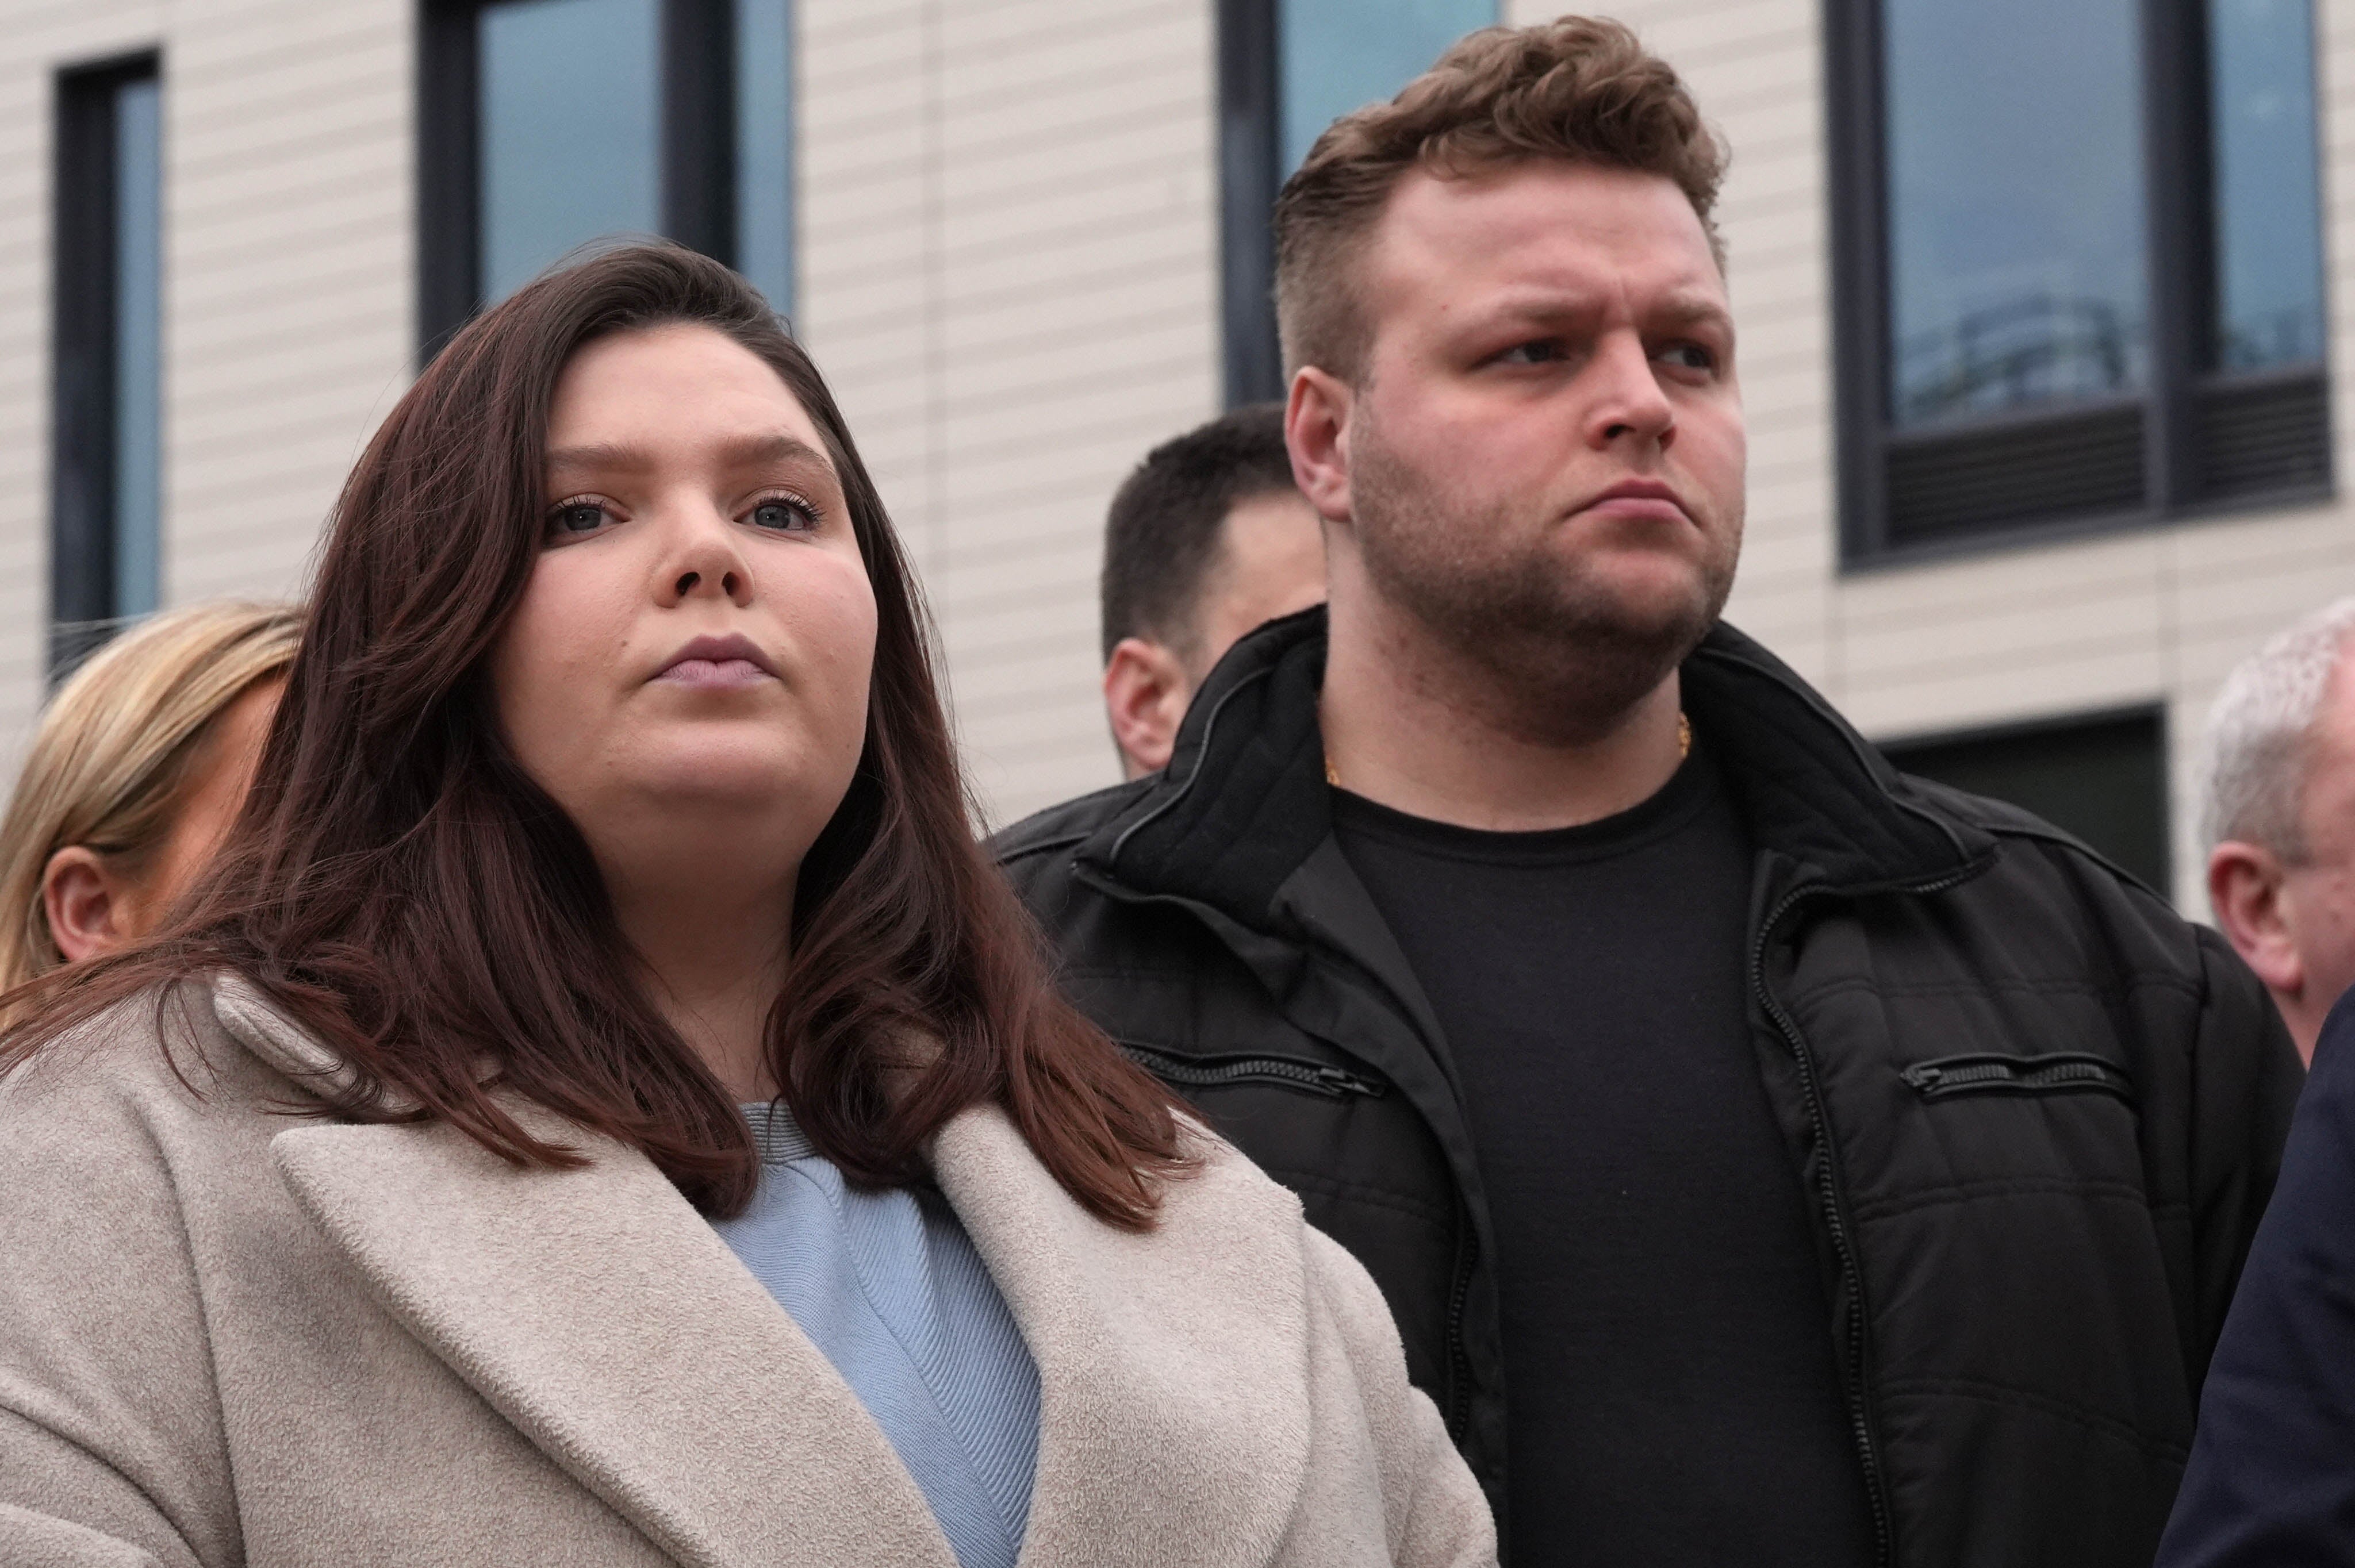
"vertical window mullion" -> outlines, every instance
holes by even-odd
[[[1835,440],[1840,491],[1840,537],[1843,553],[1852,558],[1874,555],[1886,547],[1886,484],[1891,388],[1887,262],[1889,236],[1882,146],[1882,56],[1878,0],[1826,0],[1830,165],[1833,178],[1833,281],[1836,314]]]
[[[1272,292],[1275,267],[1271,210],[1279,187],[1278,0],[1219,0],[1218,17],[1221,260],[1220,294],[1225,402],[1230,407],[1284,396],[1284,380]]]
[[[113,413],[116,373],[113,232],[115,199],[115,126],[111,86],[102,76],[63,76],[58,88],[54,279],[52,495],[50,538],[50,667],[54,674],[87,651],[85,624],[104,620],[111,606],[115,470]]]
[[[156,61],[152,57],[60,74],[57,86],[53,303],[53,448],[50,531],[50,670],[55,675],[109,637],[118,619],[154,609],[159,569],[161,153]]]
[[[421,9],[417,90],[419,236],[418,326],[421,363],[427,361],[474,313],[481,298],[479,183],[480,92],[475,5],[462,0],[424,0]]]
[[[665,234],[711,257],[732,260],[735,250],[733,211],[735,144],[731,61],[733,39],[729,0],[666,0],[663,8],[663,65],[661,73],[663,156],[663,222]]]

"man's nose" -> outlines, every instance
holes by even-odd
[[[1598,448],[1631,439],[1665,447],[1674,439],[1675,409],[1662,387],[1646,345],[1632,333],[1610,334],[1600,346],[1587,371],[1593,401],[1585,415],[1588,442]]]

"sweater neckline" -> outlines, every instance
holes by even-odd
[[[805,1159],[818,1157],[818,1152],[782,1098],[773,1101],[741,1105],[739,1108],[748,1122],[759,1157],[764,1165],[781,1165]]]

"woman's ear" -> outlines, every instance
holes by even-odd
[[[45,867],[41,890],[45,914],[56,946],[68,963],[114,950],[134,937],[129,886],[111,871],[102,857],[85,846],[69,845],[52,855]]]

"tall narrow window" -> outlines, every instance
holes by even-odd
[[[61,74],[58,80],[54,306],[55,380],[51,521],[51,669],[66,668],[107,637],[121,620],[154,610],[160,592],[160,418],[161,130],[157,61],[153,55]]]
[[[581,241],[612,232],[661,232],[661,0],[507,0],[477,12],[481,286],[486,301],[502,298]]]
[[[1226,394],[1230,404],[1282,397],[1284,387],[1272,296],[1273,257],[1269,218],[1276,192],[1328,124],[1344,112],[1395,94],[1464,34],[1497,21],[1497,0],[1220,0],[1219,14],[1222,205],[1222,291]]]
[[[792,264],[791,16],[787,0],[426,0],[421,65],[421,323],[428,353],[482,305],[497,301],[582,243],[614,236],[662,233],[741,267],[781,310],[790,302]]]
[[[1829,0],[1837,183],[1844,535],[1851,559],[2064,526],[2147,523],[2185,512],[2318,494],[2328,482],[2311,0]]]

